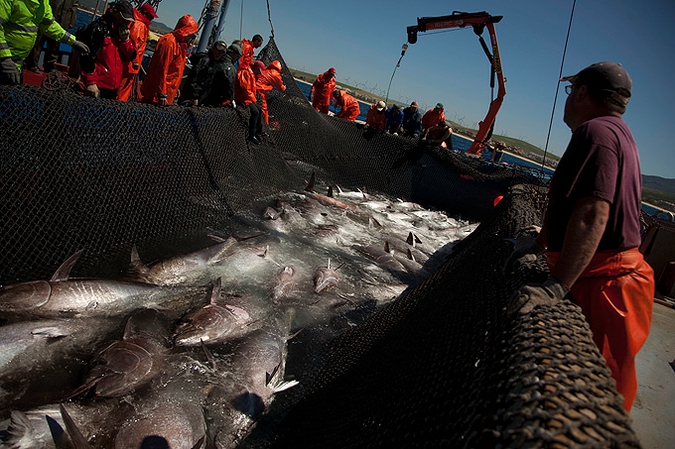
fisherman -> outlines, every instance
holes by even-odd
[[[256,61],[254,66],[258,65],[256,76],[256,86],[258,94],[260,95],[261,107],[265,123],[269,123],[269,117],[267,103],[268,95],[271,90],[275,88],[282,92],[286,91],[286,87],[281,76],[281,71],[282,67],[279,60],[272,61],[266,68],[262,61]]]
[[[59,61],[60,53],[60,42],[46,36],[40,31],[38,35],[34,46],[24,63],[26,69],[36,72],[41,71],[38,64],[43,47],[45,51],[44,58],[44,72],[50,72],[56,70],[55,64]],[[72,28],[75,24],[77,13],[77,0],[50,0],[49,2],[54,19],[66,30]]]
[[[130,28],[130,38],[134,44],[136,51],[135,57],[130,61],[124,65],[122,81],[116,98],[121,101],[136,100],[137,96],[134,87],[137,82],[138,74],[143,61],[149,32],[149,27],[153,19],[158,18],[154,7],[148,3],[144,3],[138,10],[134,8],[134,15],[135,21]]]
[[[403,121],[402,125],[403,135],[407,137],[419,138],[421,134],[422,128],[422,117],[418,109],[418,103],[415,101],[413,101],[410,106],[403,110]]]
[[[364,128],[366,130],[372,130],[378,132],[384,132],[386,127],[387,120],[385,115],[386,103],[381,100],[377,103],[372,105],[369,110],[367,114],[366,121]]]
[[[240,62],[236,77],[235,86],[235,99],[237,103],[245,105],[249,110],[249,119],[247,140],[257,145],[261,144],[262,130],[262,112],[261,108],[257,103],[257,92],[255,75],[251,67],[242,66]]]
[[[256,33],[251,40],[245,39],[245,38],[241,40],[242,44],[242,56],[239,62],[239,68],[249,68],[253,65],[254,49],[261,47],[264,41],[262,36]]]
[[[156,46],[155,51],[149,65],[147,74],[141,88],[143,102],[150,103],[161,106],[172,105],[177,94],[182,78],[187,56],[187,48],[195,38],[198,31],[198,25],[195,19],[190,15],[184,15],[179,20],[173,32],[166,34],[160,38]]]
[[[400,130],[403,121],[403,113],[400,109],[398,105],[394,104],[385,113],[387,121],[386,128],[386,132],[397,136]]]
[[[329,107],[333,91],[334,91],[336,83],[335,78],[336,72],[335,68],[332,67],[322,74],[318,75],[311,88],[310,95],[310,99],[314,108],[321,113],[328,114]]]
[[[452,150],[452,129],[444,119],[440,123],[425,130],[422,135],[421,140],[430,145],[434,145]]]
[[[67,31],[55,20],[48,0],[15,0],[11,2],[2,1],[0,8],[0,84],[9,85],[15,85],[21,83],[21,69],[24,59],[28,56],[36,42],[38,29],[44,34],[44,35],[61,43],[66,43],[84,54],[89,52],[89,47]]]
[[[85,95],[97,98],[115,99],[122,80],[123,72],[123,65],[135,58],[135,50],[133,42],[130,38],[130,26],[135,20],[133,6],[126,0],[122,0],[109,4],[107,12],[86,27],[82,34],[82,39],[92,49],[90,54],[81,56],[80,60],[82,80],[85,86]]]
[[[216,107],[221,105],[228,100],[233,100],[229,91],[233,91],[235,72],[231,59],[226,57],[227,49],[226,43],[222,41],[216,41],[209,50],[206,56],[201,58],[193,68],[183,89],[182,98],[183,104],[194,106],[209,106]]]
[[[551,275],[542,283],[525,285],[514,295],[509,306],[509,311],[525,313],[540,304],[557,304],[571,291],[573,300],[580,306],[589,324],[593,337],[616,382],[617,391],[624,396],[624,409],[629,412],[637,392],[635,357],[649,335],[655,287],[654,273],[638,249],[641,243],[640,211],[641,207],[641,174],[638,150],[630,130],[622,117],[631,96],[632,84],[630,76],[621,65],[613,62],[600,62],[587,67],[576,74],[560,79],[572,83],[564,87],[568,95],[564,112],[564,121],[572,131],[572,137],[550,183],[549,200],[541,231],[527,246],[521,238],[518,247],[526,249],[515,251],[504,266],[509,269],[536,259],[536,255],[545,252]]]
[[[360,113],[360,107],[358,101],[351,95],[342,89],[335,89],[333,93],[335,100],[335,106],[340,109],[336,116],[353,122]]]
[[[437,103],[435,107],[427,111],[422,118],[422,134],[428,129],[446,120],[444,113],[444,107],[442,103]]]

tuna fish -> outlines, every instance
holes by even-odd
[[[228,250],[238,241],[232,237],[225,239],[215,235],[208,236],[219,243],[191,253],[166,259],[148,266],[141,261],[135,246],[132,248],[131,263],[138,279],[144,282],[156,285],[167,286],[184,285],[189,284],[194,285],[199,284],[204,285],[210,281],[208,273],[210,267],[219,263],[228,256]]]
[[[81,379],[81,360],[91,358],[92,348],[100,347],[122,329],[119,320],[112,318],[106,319],[91,318],[87,319],[69,319],[30,321],[8,324],[0,327],[0,411],[20,405],[30,407],[44,403],[63,399],[64,392],[73,388]]]
[[[328,196],[317,193],[314,191],[315,181],[315,173],[313,172],[311,176],[310,180],[305,190],[305,194],[310,197],[314,199],[320,203],[324,205],[331,206],[353,211],[358,208],[353,204],[346,203],[335,199]]]
[[[275,304],[277,304],[282,301],[289,299],[296,287],[297,272],[296,269],[291,266],[283,266],[277,273],[277,281],[273,290],[272,299]]]
[[[210,304],[186,315],[177,326],[174,335],[175,346],[194,346],[199,345],[203,342],[212,343],[217,343],[229,338],[239,337],[249,331],[253,320],[247,311],[240,307],[225,304],[220,306],[218,302],[221,290],[219,280],[213,290]]]
[[[129,281],[97,279],[68,279],[69,271],[81,253],[78,252],[65,261],[49,281],[33,281],[0,287],[0,313],[7,317],[53,318],[75,316],[79,317],[121,315],[140,308],[156,308],[160,309],[168,307],[179,308],[203,298],[204,290],[193,287],[170,288]]]
[[[330,288],[338,285],[339,281],[339,276],[336,271],[341,267],[334,269],[331,268],[330,257],[326,267],[319,267],[316,271],[314,275],[314,293],[320,294],[324,291]]]
[[[120,396],[132,391],[147,382],[158,374],[161,366],[161,357],[168,351],[169,331],[169,324],[165,317],[157,311],[149,309],[134,314],[128,319],[123,339],[112,343],[94,358],[85,384],[73,392],[69,397],[73,397],[92,388],[97,396],[110,397]]]

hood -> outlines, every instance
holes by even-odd
[[[183,15],[179,20],[173,32],[177,36],[184,38],[189,35],[197,33],[198,29],[198,24],[194,18],[190,15]]]

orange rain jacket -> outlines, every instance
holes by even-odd
[[[198,32],[198,24],[191,15],[185,15],[179,19],[174,31],[163,36],[159,40],[149,65],[147,74],[141,88],[144,102],[158,104],[158,95],[167,95],[167,104],[172,105],[181,82],[187,55],[187,45],[185,37]]]
[[[312,106],[318,111],[327,114],[331,99],[332,94],[336,84],[335,78],[329,70],[317,76],[317,77],[312,86],[311,91],[313,94],[313,99]]]
[[[594,341],[604,358],[616,382],[617,391],[624,396],[624,410],[630,411],[637,392],[637,379],[635,365],[635,356],[647,339],[650,329],[655,288],[654,273],[637,248],[633,249],[602,251],[595,254],[588,266],[571,288],[574,300],[581,307],[592,332]],[[560,252],[547,252],[548,267],[553,268],[559,259]]]
[[[242,55],[239,61],[239,68],[247,68],[253,66],[254,49],[251,41],[245,38],[241,40],[242,42]]]
[[[370,108],[367,114],[366,125],[372,128],[381,132],[385,131],[387,121],[384,108],[381,112],[377,110],[377,105],[375,104],[370,107]]]
[[[244,68],[240,66],[237,72],[235,83],[235,101],[241,104],[248,105],[256,102],[256,80],[254,72],[250,67]]]
[[[267,103],[267,93],[275,88],[283,92],[287,89],[283,82],[279,68],[281,64],[277,65],[279,61],[274,61],[268,65],[265,70],[262,70],[260,74],[256,76],[256,87],[259,94],[260,92],[261,107],[266,124],[269,122]]]
[[[131,95],[134,82],[135,76],[139,72],[143,59],[146,47],[149,28],[151,21],[134,7],[134,13],[135,21],[130,28],[130,38],[134,44],[136,51],[136,56],[123,67],[123,74],[121,84],[117,94],[117,99],[121,101],[128,101]]]
[[[422,119],[422,126],[423,130],[430,128],[436,125],[442,121],[446,120],[444,113],[444,109],[436,110],[435,108],[427,111],[424,115]]]
[[[350,121],[355,121],[356,117],[360,114],[360,107],[358,101],[354,97],[347,93],[343,91],[340,96],[340,98],[336,99],[335,107],[341,107],[340,111],[336,115],[337,117],[346,119]]]

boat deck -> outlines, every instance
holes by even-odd
[[[675,359],[675,309],[655,302],[654,306],[651,331],[647,341],[637,356],[636,360],[638,381],[638,393],[630,415],[633,420],[633,428],[641,442],[644,449],[655,449],[675,447],[675,367],[671,366]]]

